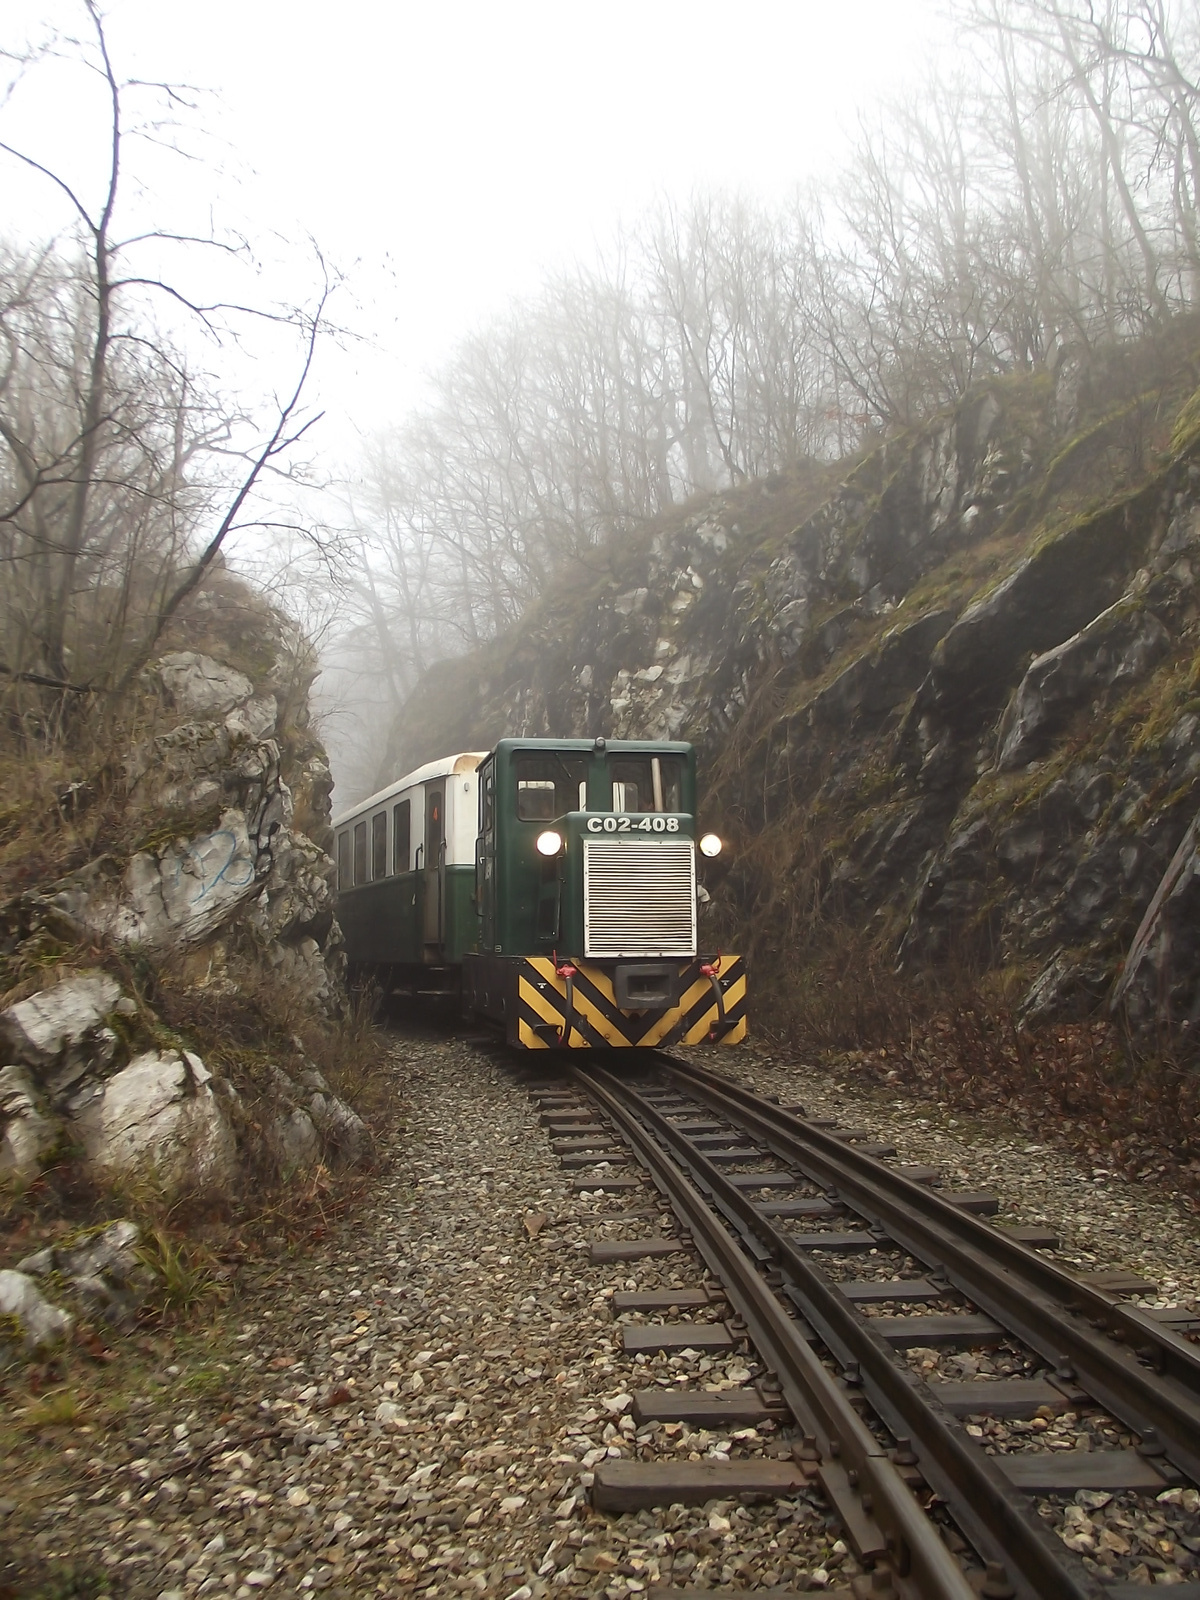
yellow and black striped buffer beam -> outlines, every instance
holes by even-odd
[[[680,966],[678,1003],[664,1011],[631,1011],[618,1008],[610,974],[587,962],[579,964],[571,981],[569,1001],[567,979],[558,975],[553,958],[527,957],[518,964],[516,1043],[525,1048],[645,1048],[681,1044],[739,1044],[747,1034],[745,965],[740,957],[723,956],[716,977],[703,973],[699,960]]]

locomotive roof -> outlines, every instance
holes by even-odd
[[[498,741],[495,749],[508,751],[527,749],[531,751],[546,750],[601,754],[610,752],[648,754],[659,753],[686,754],[693,748],[688,742],[653,739],[604,739],[599,751],[596,739],[576,739],[544,737],[505,738]]]
[[[446,756],[425,764],[400,778],[374,794],[341,811],[333,817],[331,826],[338,828],[355,817],[384,803],[395,795],[424,782],[438,778],[473,772],[489,753],[475,751]]]

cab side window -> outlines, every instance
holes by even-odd
[[[339,892],[349,889],[352,885],[351,862],[351,844],[349,829],[340,831],[337,837],[337,880]]]
[[[371,818],[372,844],[372,879],[377,880],[387,876],[387,811],[380,811]]]
[[[367,825],[365,820],[355,824],[353,831],[353,850],[354,884],[359,885],[368,882],[367,863]]]

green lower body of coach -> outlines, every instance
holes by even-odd
[[[358,972],[375,974],[388,988],[456,991],[463,955],[477,947],[478,921],[475,902],[475,872],[473,866],[444,865],[438,872],[414,871],[341,892],[338,901],[338,916],[349,952],[370,951],[370,961],[354,960]]]

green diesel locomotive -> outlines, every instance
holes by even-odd
[[[460,994],[465,1009],[502,1027],[509,1045],[526,1048],[606,1048],[710,1042],[738,1043],[746,1034],[746,981],[742,960],[703,948],[698,934],[699,864],[722,848],[714,834],[697,838],[695,755],[688,743],[598,740],[503,739],[491,753],[465,753],[428,764],[335,819],[339,915],[351,968],[375,977],[387,992]]]

